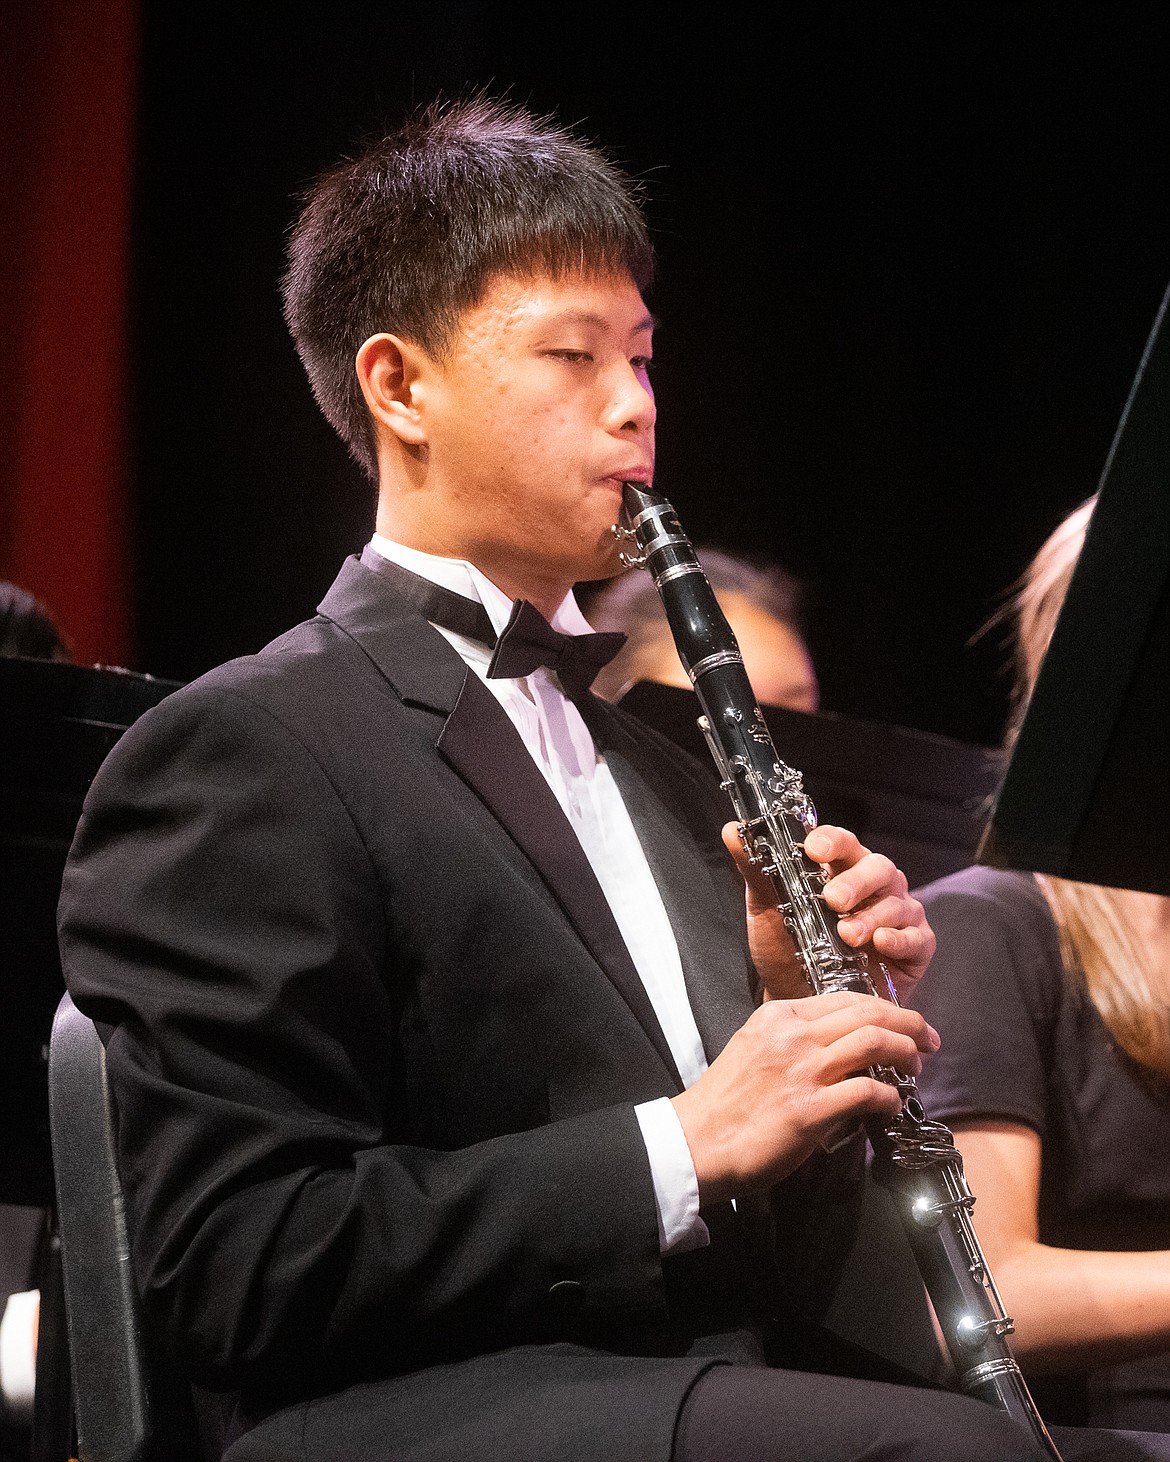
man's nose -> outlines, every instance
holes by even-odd
[[[607,415],[607,427],[611,430],[648,430],[654,426],[656,419],[656,406],[654,396],[645,379],[633,366],[627,364],[619,375]]]

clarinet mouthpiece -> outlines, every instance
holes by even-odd
[[[625,514],[631,520],[655,502],[655,497],[648,485],[644,483],[627,480],[623,482],[623,506]]]

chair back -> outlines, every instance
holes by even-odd
[[[49,1106],[57,1200],[57,1210],[79,1458],[85,1462],[204,1462],[190,1388],[168,1361],[144,1321],[129,1256],[123,1201],[115,1160],[114,1113],[108,1085],[104,1049],[96,1028],[64,995],[52,1026],[49,1059]]]

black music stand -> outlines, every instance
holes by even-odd
[[[1046,873],[1078,881],[1170,895],[1170,421],[1170,327],[1164,327],[1170,289],[1157,316],[1105,466],[1088,532],[990,819],[978,850],[978,861],[991,866]]]
[[[49,1128],[46,1059],[53,1015],[64,989],[57,947],[55,914],[64,864],[87,788],[106,754],[133,721],[178,686],[176,682],[121,670],[2,656],[0,660],[0,1080],[0,1204],[15,1205],[0,1237],[12,1239],[21,1210],[43,1209],[42,1233],[31,1277],[41,1296],[31,1455],[35,1462],[54,1462],[73,1454],[70,1379]],[[21,1239],[28,1234],[23,1214],[19,1229]]]
[[[914,888],[971,864],[1002,770],[1003,752],[904,727],[826,712],[811,713],[765,706],[762,710],[780,756],[800,772],[821,821],[849,827],[866,845],[893,858]],[[700,710],[693,691],[642,682],[629,689],[620,704],[663,733],[715,773],[711,757],[696,723]]]
[[[0,911],[0,1000],[3,1012],[3,1039],[0,1045],[0,1146],[5,1158],[0,1173],[0,1202],[45,1207],[52,1202],[53,1180],[49,1142],[45,1057],[53,1015],[64,990],[57,950],[55,913],[64,865],[86,791],[102,760],[124,731],[143,712],[177,687],[178,682],[121,670],[18,658],[0,658]]]

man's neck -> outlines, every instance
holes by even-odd
[[[558,577],[545,579],[533,572],[517,572],[513,564],[499,561],[499,556],[480,551],[473,545],[440,541],[431,534],[408,525],[395,523],[379,510],[376,525],[377,533],[390,541],[434,557],[470,563],[510,599],[523,599],[533,604],[549,621],[574,586],[573,581],[565,582]]]
[[[577,581],[574,577],[565,578],[562,567],[539,563],[507,543],[506,524],[503,533],[479,534],[468,531],[468,511],[452,511],[450,491],[445,491],[425,456],[407,455],[388,450],[380,453],[376,531],[386,539],[425,554],[469,563],[512,600],[527,599],[549,620]]]
[[[499,577],[486,571],[470,557],[456,553],[437,553],[431,548],[423,548],[386,534],[378,527],[372,545],[376,551],[399,562],[403,567],[459,592],[480,598],[493,612],[499,603],[503,616],[499,629],[506,620],[512,601],[526,598],[551,622],[563,613],[569,613],[569,622],[561,627],[570,633],[580,633],[585,626],[571,594],[571,585],[564,589],[557,588],[543,603],[532,592],[514,588],[510,581],[499,582]]]

